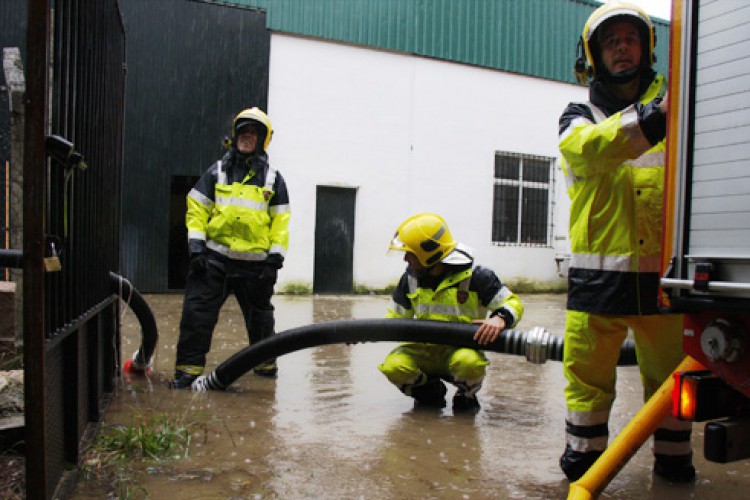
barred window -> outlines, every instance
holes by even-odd
[[[550,246],[552,192],[554,184],[554,159],[513,153],[496,152],[494,168],[494,196],[493,207],[492,240],[494,244],[508,245]]]

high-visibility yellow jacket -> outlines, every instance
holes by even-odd
[[[665,85],[662,76],[655,76],[636,103],[625,107],[615,105],[597,93],[606,91],[603,86],[592,86],[590,95],[591,103],[570,103],[560,119],[560,139],[561,165],[566,177],[571,202],[569,231],[571,248],[568,297],[568,309],[601,314],[652,314],[656,312],[661,258],[666,118],[657,110]]]
[[[444,277],[436,284],[431,284],[425,279],[419,279],[408,272],[403,275],[392,297],[386,317],[391,318],[412,318],[428,320],[468,323],[476,319],[484,319],[489,311],[495,312],[505,320],[507,328],[515,326],[522,317],[524,309],[520,298],[504,285],[492,270],[479,266],[473,269],[469,266]]]
[[[207,248],[228,258],[241,261],[268,261],[270,256],[274,263],[280,266],[288,248],[289,242],[288,226],[290,218],[289,198],[285,182],[281,174],[268,164],[266,154],[254,154],[248,161],[238,158],[235,151],[231,151],[207,170],[188,194],[186,220],[190,253],[203,252]]]

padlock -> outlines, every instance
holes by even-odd
[[[51,255],[43,259],[44,263],[44,267],[46,272],[56,272],[61,271],[62,268],[61,263],[56,251],[54,243],[50,243],[51,249]]]

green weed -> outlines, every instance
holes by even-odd
[[[130,426],[114,426],[104,429],[95,442],[94,449],[104,452],[110,452],[114,453],[123,459],[141,458],[159,460],[169,457],[174,458],[183,458],[188,452],[190,441],[190,434],[189,425],[185,425],[180,419],[161,414],[153,416],[142,416]]]
[[[565,280],[543,281],[536,281],[521,277],[512,278],[503,281],[512,291],[518,294],[552,293],[565,293],[567,290],[567,283]]]
[[[278,292],[279,294],[292,295],[310,295],[312,292],[312,286],[305,282],[298,281],[286,283]]]
[[[139,485],[137,478],[137,468],[134,464],[140,462],[147,465],[185,458],[188,454],[191,440],[191,431],[198,423],[186,422],[185,415],[173,416],[164,413],[156,415],[135,415],[130,425],[103,425],[94,441],[84,456],[81,470],[84,480],[120,498],[150,497],[145,489]]]

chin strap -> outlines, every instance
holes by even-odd
[[[640,69],[638,66],[633,68],[614,74],[607,72],[603,72],[601,79],[607,83],[618,84],[623,84],[628,83],[632,81],[639,75]]]

